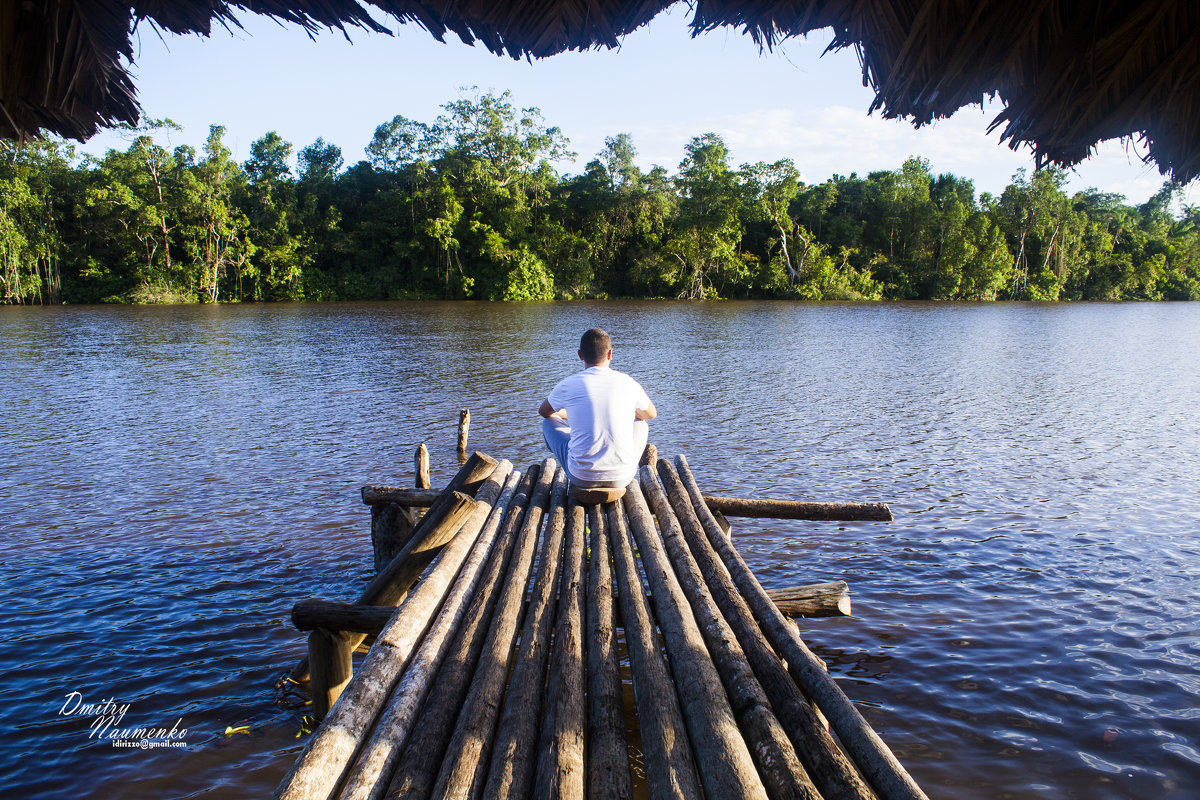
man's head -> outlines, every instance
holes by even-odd
[[[605,365],[611,358],[612,341],[608,333],[598,328],[593,328],[584,333],[580,341],[579,357],[589,366]]]

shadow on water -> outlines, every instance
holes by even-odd
[[[890,524],[734,520],[738,547],[768,587],[843,578],[852,586],[854,618],[802,621],[803,634],[932,797],[1187,797],[1200,782],[1200,647],[1193,600],[1200,575],[1200,432],[1200,305],[966,305],[629,302],[562,304],[351,304],[223,307],[0,309],[0,432],[5,442],[0,492],[5,547],[0,563],[7,598],[2,697],[11,722],[0,755],[7,786],[27,797],[262,796],[272,790],[300,749],[298,711],[274,705],[274,681],[305,649],[287,614],[301,596],[352,599],[370,575],[369,515],[357,496],[362,483],[410,483],[414,447],[428,443],[438,486],[453,475],[457,412],[472,409],[471,445],[524,466],[543,458],[534,410],[554,382],[574,369],[578,333],[597,323],[615,334],[615,367],[635,374],[659,406],[651,435],[663,454],[686,453],[704,489],[715,493],[891,503],[898,519]],[[186,725],[186,748],[132,751],[95,741],[86,715],[61,712],[73,691],[95,705],[109,699],[128,705],[124,725]]]

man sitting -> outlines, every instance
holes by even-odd
[[[560,381],[538,408],[543,420],[543,435],[547,445],[564,469],[576,489],[624,488],[633,480],[648,439],[647,421],[657,416],[656,408],[640,384],[627,374],[611,369],[612,343],[609,334],[597,327],[583,333],[578,354],[586,368]]]

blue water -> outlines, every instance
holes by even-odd
[[[22,797],[264,797],[298,754],[301,709],[276,703],[275,681],[304,653],[304,639],[287,621],[292,602],[307,596],[352,600],[370,575],[369,515],[357,496],[363,483],[411,484],[413,449],[427,442],[438,486],[452,475],[458,409],[472,409],[471,446],[526,466],[542,457],[535,409],[556,380],[575,368],[578,333],[597,323],[614,333],[616,367],[636,375],[660,409],[650,434],[663,454],[685,453],[706,492],[892,504],[893,523],[817,523],[734,520],[736,544],[767,586],[844,579],[851,585],[854,617],[801,621],[802,633],[932,798],[1179,798],[1200,796],[1200,504],[1200,305],[645,304],[359,304],[221,307],[0,309],[0,578],[4,585],[0,765],[6,789]],[[98,741],[73,701],[127,705],[122,726],[185,728],[181,747],[137,751]]]

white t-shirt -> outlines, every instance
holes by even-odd
[[[629,375],[607,367],[591,366],[561,381],[550,393],[548,401],[555,411],[565,409],[571,432],[567,470],[577,479],[587,481],[617,481],[627,484],[636,474],[638,461],[642,455],[634,441],[633,430],[635,411],[650,408],[651,401],[641,385]]]

